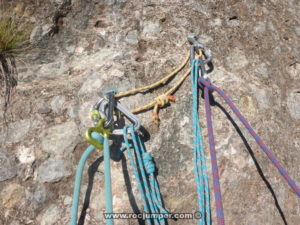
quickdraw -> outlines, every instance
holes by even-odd
[[[209,185],[206,164],[205,154],[201,132],[200,121],[198,110],[199,100],[199,90],[203,90],[210,152],[217,223],[219,225],[225,225],[217,160],[212,122],[210,98],[214,91],[220,95],[238,117],[252,136],[296,194],[300,197],[300,189],[283,168],[282,166],[232,102],[228,96],[220,89],[213,85],[208,77],[206,67],[211,61],[212,57],[211,53],[204,45],[200,44],[195,36],[191,36],[187,38],[191,44],[190,52],[182,64],[172,72],[159,81],[144,87],[124,92],[118,93],[114,90],[109,90],[104,93],[105,97],[100,99],[93,107],[91,113],[91,117],[95,126],[87,129],[85,133],[85,138],[90,145],[83,154],[79,162],[76,173],[71,214],[71,225],[76,225],[81,181],[82,176],[85,163],[89,156],[96,149],[104,149],[104,165],[106,214],[113,214],[111,182],[110,159],[109,138],[115,135],[122,135],[124,140],[124,146],[121,147],[120,152],[127,151],[128,157],[138,184],[138,188],[143,202],[144,212],[155,215],[170,214],[164,207],[157,180],[155,174],[156,169],[151,154],[146,151],[143,142],[137,132],[141,126],[138,118],[132,113],[138,113],[153,108],[153,119],[157,122],[159,121],[158,110],[167,104],[171,101],[175,101],[174,93],[180,86],[190,73],[191,74],[192,98],[192,111],[194,142],[194,167],[199,209],[202,218],[198,220],[198,225],[212,225]],[[191,66],[174,85],[174,86],[165,93],[157,97],[149,104],[129,111],[116,100],[122,97],[132,95],[141,92],[145,92],[164,84],[172,78],[178,73],[190,62]],[[133,124],[120,128],[115,127],[114,113],[117,112],[117,121],[122,114]],[[152,224],[163,225],[167,223],[163,216],[154,217],[150,218],[146,218],[146,224]],[[112,217],[106,217],[106,224],[113,225]]]

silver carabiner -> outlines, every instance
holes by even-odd
[[[200,49],[202,49],[204,53],[205,57],[204,62],[204,64],[211,62],[212,58],[212,54],[210,50],[205,47],[204,45],[199,42],[197,36],[195,35],[189,35],[187,38],[191,45],[190,50],[190,61],[191,65],[195,57],[195,52],[199,50]]]
[[[112,127],[114,120],[113,114],[114,114],[115,103],[116,101],[114,96],[116,92],[116,90],[112,89],[110,89],[104,92],[103,93],[108,101],[107,113],[105,110],[104,112],[106,112],[105,114],[107,114],[107,117],[105,122],[104,125],[105,128],[108,128]]]
[[[135,132],[139,129],[141,125],[138,117],[136,116],[124,107],[121,103],[117,101],[115,104],[115,109],[116,109],[123,114],[124,114],[124,116],[132,122],[134,126],[134,130],[128,130],[129,133]],[[106,110],[108,106],[108,100],[104,98],[101,98],[92,108],[98,110],[102,118],[107,120],[108,118],[106,114]],[[112,126],[112,133],[110,134],[117,135],[123,135],[123,130],[121,129],[114,129]]]

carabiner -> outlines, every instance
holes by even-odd
[[[129,133],[137,131],[140,127],[140,122],[138,118],[117,101],[115,104],[115,109],[116,109],[120,112],[133,123],[134,127],[134,130],[130,130],[128,131]],[[108,100],[104,98],[101,98],[94,106],[93,108],[94,110],[98,110],[99,113],[103,119],[107,120],[108,117],[107,116],[105,112],[107,108],[108,102]],[[111,134],[116,135],[123,135],[123,133],[122,129],[114,129],[112,125],[112,129]]]
[[[108,105],[107,114],[106,112],[107,117],[105,122],[104,125],[105,128],[111,128],[113,124],[114,120],[114,116],[115,100],[114,95],[116,94],[116,90],[112,89],[110,89],[108,90],[103,92],[103,93],[105,97],[108,101]]]
[[[94,146],[98,149],[103,149],[103,144],[99,142],[95,139],[92,137],[92,133],[95,132],[100,134],[107,138],[109,138],[108,137],[110,133],[110,129],[107,129],[104,127],[105,119],[100,119],[94,127],[91,127],[87,129],[84,135],[85,138],[87,142]],[[95,114],[95,111],[91,113],[94,114]]]
[[[187,37],[187,38],[191,45],[190,50],[190,62],[192,65],[192,62],[195,58],[195,52],[200,51],[198,50],[203,50],[204,56],[205,56],[204,63],[205,64],[209,63],[212,59],[212,55],[211,51],[204,46],[204,45],[199,42],[197,36],[193,35],[191,35]]]

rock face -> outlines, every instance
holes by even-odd
[[[61,159],[55,158],[51,158],[46,161],[42,163],[38,169],[38,180],[42,182],[56,182],[60,180],[65,177],[69,176],[70,174],[70,169],[66,161]]]
[[[21,200],[24,199],[25,194],[24,187],[18,184],[14,183],[10,183],[9,185],[4,188],[1,192],[0,196],[2,201],[1,201],[3,206],[8,208],[12,208],[18,204],[20,204]]]
[[[15,161],[7,152],[1,151],[0,152],[0,181],[4,181],[8,179],[12,178],[17,175],[17,165]]]
[[[23,139],[30,130],[31,129],[33,129],[33,121],[29,119],[24,119],[26,120],[20,120],[13,123],[9,124],[7,128],[1,132],[0,137],[0,143],[9,142],[17,142],[23,140]]]
[[[289,94],[287,101],[289,111],[291,115],[294,119],[299,120],[300,118],[300,89],[292,90]]]
[[[62,210],[57,206],[53,204],[45,211],[40,220],[40,224],[43,225],[52,225],[57,224],[57,220],[58,222],[62,215]]]
[[[70,122],[66,122],[49,128],[42,134],[41,139],[42,148],[45,152],[56,155],[72,152],[76,144],[76,141],[78,137],[79,133],[78,134],[78,129],[75,122],[71,121]]]
[[[13,92],[5,123],[0,124],[0,224],[69,225],[75,170],[80,157],[88,145],[80,135],[92,124],[89,115],[90,108],[98,100],[100,92],[108,88],[116,88],[119,92],[144,86],[158,80],[182,63],[189,49],[186,36],[194,32],[213,54],[214,69],[209,75],[214,84],[224,89],[296,182],[300,185],[300,103],[299,2],[295,0],[269,1],[226,1],[212,0],[200,1],[168,0],[158,1],[118,0],[114,1],[56,0],[49,1],[13,0],[0,2],[0,10],[3,6],[6,10],[31,22],[33,29],[30,38],[35,47],[17,55],[18,85]],[[250,225],[255,224],[273,225],[286,224],[300,224],[300,201],[238,121],[235,125],[236,118],[222,100],[214,94],[217,103],[212,108],[219,172],[226,224]],[[145,144],[147,149],[154,157],[158,171],[158,180],[166,208],[173,213],[198,211],[197,195],[193,169],[193,141],[191,111],[191,87],[189,77],[175,94],[176,102],[160,110],[161,125],[157,128],[151,120],[151,112],[146,112],[138,115],[144,128],[149,134]],[[81,212],[86,225],[105,224],[102,212],[105,208],[102,151],[95,151],[87,163],[83,177],[80,204],[89,203],[87,208]],[[114,157],[119,142],[112,137],[112,183],[114,212],[142,211],[142,201],[126,153],[122,159]],[[148,103],[171,87],[188,68],[186,68],[163,88],[121,99],[121,103],[130,110]],[[203,101],[199,99],[200,115],[210,180],[212,212],[212,224],[216,224],[214,197],[212,189],[210,158]],[[198,222],[194,220],[170,220],[169,224],[192,225]],[[115,225],[139,224],[138,220],[116,220]],[[2,108],[0,108],[0,122],[4,121]]]

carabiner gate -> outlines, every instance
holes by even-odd
[[[139,118],[132,113],[123,106],[120,102],[116,101],[114,105],[114,108],[120,112],[128,119],[132,122],[134,126],[134,130],[130,130],[128,131],[129,133],[137,131],[140,127],[141,126],[140,123]],[[101,118],[106,119],[104,120],[108,121],[108,116],[106,113],[109,103],[107,99],[106,98],[102,98],[94,105],[93,110],[97,110],[101,116]],[[111,134],[116,135],[123,135],[123,133],[122,129],[114,129],[113,124],[114,121],[112,119],[111,130]]]
[[[204,56],[205,56],[204,63],[205,64],[209,63],[212,59],[212,55],[211,51],[204,46],[204,45],[199,42],[197,36],[193,35],[191,35],[187,37],[187,38],[191,45],[190,50],[190,64],[192,64],[192,62],[195,58],[195,52],[200,51],[198,50],[203,50]]]

